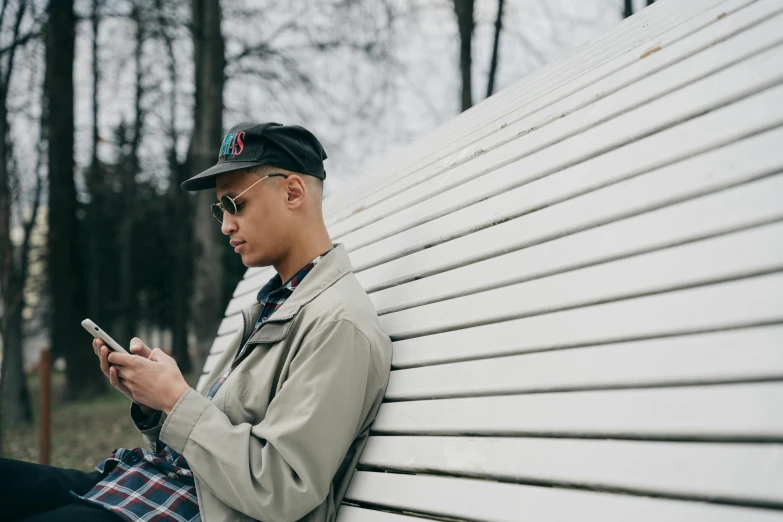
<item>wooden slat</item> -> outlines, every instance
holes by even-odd
[[[226,315],[231,315],[237,313],[243,309],[251,306],[258,302],[257,297],[258,292],[263,285],[269,280],[266,278],[262,281],[257,280],[256,278],[253,278],[248,280],[248,284],[246,287],[249,291],[235,297],[231,300],[226,310]],[[252,284],[259,284],[259,287],[249,286]],[[268,274],[262,274],[265,276]]]
[[[234,336],[238,334],[235,333],[231,333],[216,337],[215,341],[214,341],[210,351],[211,354],[221,353],[229,344]]]
[[[783,321],[783,274],[774,274],[696,288],[580,308],[441,333],[394,342],[393,367],[401,368],[577,346],[583,346],[774,323]]]
[[[471,233],[472,218],[483,222],[488,218],[469,208],[412,229],[404,240],[406,246],[414,235],[423,241],[419,251],[397,259],[387,266],[379,266],[358,274],[361,283],[367,288],[377,289],[408,281],[561,237],[705,194],[769,174],[780,168],[781,158],[769,147],[782,132],[777,129],[726,147],[734,151],[758,151],[758,156],[745,162],[733,161],[719,150],[690,158],[556,204],[542,208],[558,182],[564,191],[575,178],[571,174],[543,179],[525,188],[518,196],[540,198],[528,214],[508,220],[502,215],[491,214],[497,224]],[[575,175],[590,177],[593,173],[617,168],[622,165],[635,165],[650,155],[638,149],[642,158],[637,161],[632,154],[615,157],[617,161],[593,165],[597,170],[580,166],[569,169]],[[373,245],[375,258],[396,257],[390,237]],[[754,106],[757,111],[769,112],[764,102]],[[441,243],[436,237],[452,237],[456,234],[466,234]],[[350,253],[352,264],[359,253]],[[660,145],[676,146],[673,140]],[[783,87],[779,91],[783,108]],[[721,166],[715,161],[719,159],[725,161]]]
[[[783,218],[783,182],[772,182],[777,189],[770,189],[770,182],[762,181],[719,192],[563,237],[416,280],[371,293],[370,297],[379,315],[387,313],[554,274],[620,258],[718,235]],[[389,266],[386,276],[394,278],[406,273]],[[363,273],[357,278],[369,287]]]
[[[541,435],[671,439],[718,439],[783,441],[783,417],[780,413],[780,405],[783,400],[783,382],[640,389],[588,391],[384,403],[380,409],[372,429],[379,433],[424,434]]]
[[[220,352],[216,354],[210,354],[207,358],[203,369],[203,373],[209,373],[217,362],[221,355]]]
[[[778,463],[783,444],[765,444],[678,442],[566,439],[463,437],[423,437],[387,436],[370,438],[361,458],[361,465],[390,470],[412,472],[434,472],[517,482],[588,487],[592,488],[630,491],[647,494],[733,502],[783,506],[783,467]]]
[[[344,194],[325,201],[325,214],[330,225],[399,191],[384,194],[374,200],[366,200],[367,196],[386,188],[391,182],[403,188],[412,185],[405,178],[437,162],[443,166],[460,160],[482,147],[469,145],[501,128],[500,119],[511,123],[574,93],[587,88],[595,82],[607,77],[640,60],[641,55],[651,47],[652,38],[665,49],[684,37],[716,23],[720,14],[731,14],[751,3],[746,0],[713,3],[692,1],[680,7],[676,15],[669,10],[658,11],[663,18],[657,18],[655,9],[647,9],[614,30],[592,41],[579,51],[528,76],[513,86],[482,102],[482,110],[467,111],[429,135],[408,146],[404,151],[378,162],[372,170],[376,174],[364,176],[355,190],[347,189]],[[623,32],[632,38],[631,42],[620,37]],[[510,118],[509,109],[514,109],[515,118]],[[729,24],[724,17],[723,25]]]
[[[238,335],[237,332],[233,332],[219,336],[218,336],[213,343],[210,353],[205,362],[199,382],[199,387],[202,381],[213,368],[220,356],[235,338]]]
[[[344,505],[340,507],[337,516],[337,522],[421,522],[422,518],[412,517],[386,512],[360,508],[348,505]]]
[[[485,152],[465,164],[442,174],[429,171],[425,181],[394,196],[389,196],[363,211],[330,227],[331,234],[345,237],[344,241],[352,248],[362,247],[378,237],[384,237],[444,213],[441,200],[453,204],[453,199],[444,194],[444,188],[450,188],[467,181],[473,186],[479,186],[476,196],[479,200],[489,194],[503,193],[505,186],[478,182],[482,174],[583,132],[600,123],[619,116],[627,120],[631,115],[622,115],[654,100],[653,107],[665,105],[680,113],[686,104],[675,98],[685,96],[689,90],[702,90],[701,83],[709,84],[710,80],[696,81],[780,42],[783,37],[779,29],[781,5],[774,0],[755,4],[734,16],[740,18],[739,25],[745,27],[770,18],[760,25],[710,47],[717,36],[707,31],[698,34],[697,42],[666,48],[650,59],[637,62],[637,79],[644,79],[617,91],[624,81],[613,77],[576,95],[574,100],[568,99],[507,127],[492,136],[493,143],[482,143],[480,147]],[[650,74],[669,53],[691,54],[690,44],[707,50],[690,56],[681,62]],[[718,24],[713,28],[731,33],[736,31],[736,24]],[[684,86],[688,86],[670,102],[664,96]],[[643,118],[644,123],[654,127],[660,125],[659,120]],[[590,143],[598,146],[601,140],[591,135]],[[630,137],[635,126],[620,122],[628,129]],[[637,120],[636,126],[644,133],[644,124]],[[661,113],[661,120],[669,117]],[[726,71],[716,76],[731,74]]]
[[[696,521],[731,522],[782,521],[783,515],[780,511],[767,510],[614,494],[541,487],[445,477],[399,475],[386,473],[356,472],[346,496],[349,500],[411,511],[477,521],[506,522],[518,522],[522,520],[534,520],[538,522],[560,522],[595,518],[605,522],[661,522],[691,522]]]
[[[229,334],[235,332],[242,327],[243,323],[242,317],[240,313],[236,313],[232,315],[224,318],[221,322],[218,329],[218,335],[221,336],[225,334]]]
[[[712,283],[783,269],[783,222],[769,225],[585,268],[417,307],[381,316],[380,323],[382,330],[392,337],[401,339],[549,312]]]
[[[237,296],[258,290],[276,273],[273,267],[254,267],[254,269],[248,269],[243,279],[237,286],[233,295]]]
[[[651,386],[772,379],[783,379],[783,324],[753,328],[665,338],[545,352],[392,371],[386,395],[386,400],[403,400],[601,388]]]
[[[709,148],[740,138],[749,133],[780,124],[782,110],[774,107],[783,105],[783,87],[779,86],[745,98],[750,92],[783,80],[783,67],[775,67],[772,60],[783,62],[783,46],[779,46],[690,86],[593,128],[588,136],[575,136],[441,194],[427,201],[440,217],[397,233],[351,252],[352,263],[357,271],[372,267],[384,261],[422,250],[447,240],[539,208],[546,202],[525,206],[528,187],[522,184],[558,172],[561,181],[560,192],[548,204],[575,196],[590,188],[593,179],[609,176],[603,183],[626,178],[688,157]],[[588,187],[575,190],[570,187],[579,179],[586,180]],[[713,111],[679,125],[686,118],[701,115],[705,111]],[[402,215],[412,210],[401,211],[399,222],[409,223]],[[349,236],[341,238],[350,251]],[[410,221],[414,224],[424,218],[423,214]],[[743,98],[717,111],[721,105]],[[667,132],[657,132],[672,126]],[[500,152],[513,150],[503,147]]]

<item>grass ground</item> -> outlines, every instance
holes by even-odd
[[[129,415],[129,400],[112,388],[109,393],[92,400],[66,404],[58,401],[65,383],[64,374],[54,371],[52,383],[51,444],[51,466],[92,471],[96,465],[110,455],[115,448],[123,447],[130,448],[141,447],[143,443],[142,436],[135,430]],[[12,430],[4,427],[3,440],[4,457],[39,463],[38,444],[39,439],[38,386],[37,376],[33,375],[29,379],[34,411],[34,422],[28,426]],[[187,378],[188,383],[193,384],[193,378]]]

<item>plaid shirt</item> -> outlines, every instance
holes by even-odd
[[[168,521],[185,522],[201,522],[192,470],[183,456],[165,445],[161,451],[154,453],[142,448],[128,449],[116,448],[110,457],[97,465],[95,469],[102,473],[109,471],[108,475],[83,496],[69,490],[70,495],[91,504],[100,506],[115,513],[127,521],[160,522]],[[330,249],[315,258],[296,273],[284,285],[278,273],[272,277],[259,292],[257,298],[263,306],[250,338],[272,314],[283,304],[314,266],[328,253]],[[238,350],[230,367],[210,388],[207,398],[211,400],[246,351],[247,343]],[[160,412],[146,418],[135,404],[131,409],[131,418],[142,429],[156,425],[160,417]]]

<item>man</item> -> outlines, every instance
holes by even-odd
[[[182,183],[185,190],[216,189],[218,202],[212,206],[213,214],[246,266],[273,266],[277,273],[258,293],[258,303],[242,312],[243,324],[209,374],[206,385],[198,391],[188,387],[174,360],[158,349],[151,350],[135,337],[130,344],[131,355],[110,352],[100,339],[92,345],[110,382],[133,401],[130,413],[148,448],[118,449],[91,473],[0,459],[0,502],[6,516],[28,521],[103,520],[165,520],[217,522],[259,520],[266,522],[333,521],[388,384],[392,342],[380,329],[373,305],[353,274],[345,246],[331,242],[322,218],[321,201],[325,153],[315,136],[304,128],[273,123],[243,123],[232,128],[223,139],[217,165]]]

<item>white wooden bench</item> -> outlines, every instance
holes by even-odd
[[[339,515],[340,522],[403,522],[419,518],[479,521],[783,521],[783,0],[661,0],[605,35],[485,101],[375,167],[348,190],[325,201],[325,216],[333,241],[346,244],[357,276],[375,303],[382,326],[394,342],[393,370],[386,398]],[[274,272],[270,269],[249,269],[227,310],[212,352],[221,352],[241,321],[238,310],[253,303],[257,290]]]

